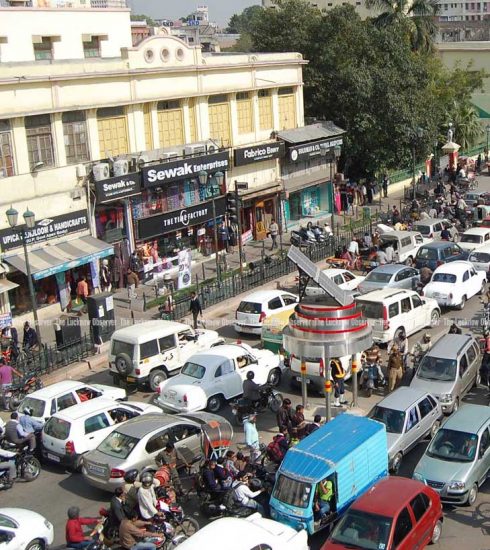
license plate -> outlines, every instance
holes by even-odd
[[[54,455],[50,453],[47,453],[47,458],[52,461],[56,462],[60,462],[61,460],[62,459],[58,456]]]
[[[302,378],[301,376],[297,376],[296,379],[297,381],[302,382]],[[306,383],[309,384],[310,382],[310,380],[308,379],[306,379]]]
[[[102,476],[105,474],[105,468],[103,467],[91,464],[88,464],[87,467],[88,471],[97,475]]]
[[[136,382],[136,378],[128,376],[127,378],[127,382],[132,383]]]

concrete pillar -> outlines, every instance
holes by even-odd
[[[231,135],[231,146],[235,146],[238,142],[238,138],[239,134],[238,129],[238,119],[237,110],[236,93],[229,95],[230,111]]]
[[[273,130],[277,131],[281,130],[280,126],[279,117],[279,107],[278,88],[271,90],[271,98],[273,118]]]
[[[64,143],[64,139],[62,117],[62,113],[58,113],[51,114],[52,128],[53,142],[54,154],[56,161],[56,166],[67,166],[66,149]]]
[[[135,105],[131,105],[127,107],[128,132],[129,142],[129,152],[134,153],[146,150],[145,135],[144,121],[143,104],[137,104]]]
[[[26,134],[23,117],[12,118],[11,121],[12,136],[15,155],[15,168],[16,174],[23,174],[30,173],[31,169],[29,161],[28,154]]]
[[[208,96],[198,97],[196,103],[196,119],[198,134],[198,140],[203,141],[208,139],[211,137],[210,134],[209,115],[208,108]]]
[[[86,122],[89,145],[92,160],[98,160],[101,158],[99,141],[98,126],[97,122],[96,109],[91,109],[86,111]]]
[[[253,111],[254,131],[254,140],[259,142],[260,126],[259,112],[258,103],[258,91],[253,91],[251,95],[252,107]]]

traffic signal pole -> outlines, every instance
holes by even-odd
[[[239,265],[240,275],[243,276],[243,255],[242,234],[241,211],[240,202],[240,198],[238,192],[238,187],[236,179],[235,182],[235,199],[237,220],[238,230],[238,237],[239,259]]]

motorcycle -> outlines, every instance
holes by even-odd
[[[34,391],[41,389],[43,386],[41,379],[34,375],[28,375],[21,383],[7,390],[4,394],[4,401],[5,405],[9,410],[13,411],[17,410],[20,404],[26,395]]]
[[[480,301],[483,307],[483,310],[481,319],[482,327],[482,331],[487,334],[490,330],[490,302],[486,303],[481,300]]]
[[[250,400],[243,397],[231,402],[231,407],[234,418],[237,425],[242,425],[245,417],[254,414],[265,411],[268,408],[272,413],[277,413],[282,404],[283,398],[282,394],[278,392],[271,386],[265,386],[260,389],[260,399],[255,402],[251,402]]]
[[[300,247],[309,246],[315,243],[316,243],[316,239],[310,240],[306,237],[305,233],[304,233],[299,230],[292,230],[290,234],[290,243],[295,246]]]
[[[176,547],[188,539],[190,535],[186,535],[185,533],[172,526],[170,522],[167,521],[165,516],[160,517],[156,516],[152,519],[152,524],[148,529],[149,531],[154,532],[156,536],[145,539],[145,542],[153,542],[157,547],[157,549],[165,550],[169,550]]]
[[[366,395],[368,398],[372,396],[373,391],[378,388],[384,387],[386,382],[384,377],[380,377],[378,370],[378,366],[375,364],[363,364],[362,368],[361,381],[360,387],[366,391]]]
[[[12,459],[15,463],[17,471],[17,479],[22,479],[27,482],[33,481],[39,477],[41,470],[41,465],[37,458],[33,456],[32,452],[28,450],[28,446],[23,447],[25,448],[20,449]],[[8,470],[0,470],[0,488],[5,490],[11,488],[14,482],[10,478]],[[2,443],[2,448],[12,451],[18,450],[16,444],[11,444],[3,440]]]
[[[174,529],[176,534],[183,534],[187,537],[191,536],[200,529],[199,523],[192,517],[185,515],[183,508],[175,502],[175,497],[174,490],[171,495],[165,486],[155,487],[156,494],[160,511],[164,514],[166,520]],[[155,477],[158,479],[157,474]]]

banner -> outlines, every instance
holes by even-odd
[[[70,291],[70,287],[66,279],[66,272],[55,273],[60,299],[60,306],[62,310],[65,310],[68,306],[71,300]]]
[[[235,149],[234,152],[234,166],[240,166],[272,159],[280,158],[284,156],[285,152],[285,144],[281,141],[272,141],[274,142],[269,142],[258,145]]]
[[[296,146],[290,147],[288,151],[291,162],[296,162],[306,160],[309,158],[321,155],[332,150],[333,147],[343,145],[343,140],[341,136],[337,138],[325,139],[313,142],[306,143]]]
[[[136,173],[132,173],[117,177],[110,178],[102,181],[98,181],[94,182],[97,201],[99,203],[109,202],[134,195],[139,194],[141,190],[141,176],[140,171]]]
[[[192,277],[192,269],[191,264],[192,258],[190,249],[187,249],[179,251],[178,256],[178,265],[179,269],[178,276],[178,289],[186,288],[191,285]]]
[[[96,260],[92,260],[90,263],[92,285],[94,289],[98,287],[100,291],[100,282],[98,264],[100,263]]]
[[[0,329],[2,329],[6,327],[12,326],[12,315],[9,311],[9,313],[0,314]]]

